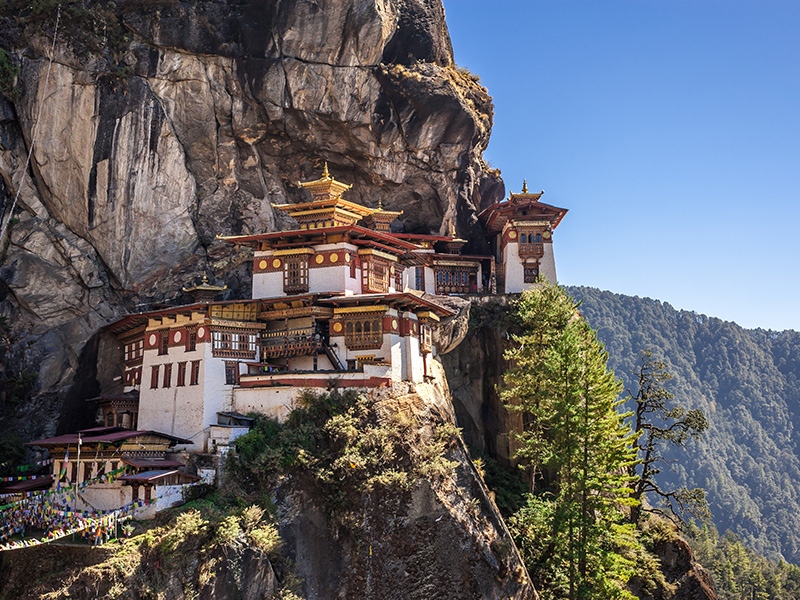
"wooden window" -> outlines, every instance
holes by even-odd
[[[238,363],[229,361],[225,361],[225,381],[226,385],[234,385],[238,383]]]
[[[176,386],[180,387],[185,386],[186,373],[186,369],[187,363],[185,362],[179,362],[178,365]]]
[[[163,388],[167,388],[171,387],[172,363],[164,364],[163,384]]]
[[[168,355],[169,339],[169,331],[159,331],[158,352],[159,355]]]
[[[200,361],[196,360],[191,362],[191,366],[190,385],[199,385],[200,367]]]
[[[519,255],[525,257],[541,257],[544,253],[541,232],[530,232],[526,233],[521,233],[519,237]]]
[[[436,293],[441,295],[454,294],[467,294],[473,291],[471,282],[477,282],[477,270],[472,267],[450,267],[436,269]]]
[[[125,344],[124,359],[126,363],[136,361],[141,359],[143,355],[144,339],[139,339]]]
[[[374,258],[368,260],[362,261],[362,288],[364,292],[381,293],[387,293],[389,289],[390,275],[390,264]]]
[[[284,258],[284,293],[290,293],[307,292],[309,288],[308,279],[308,259],[305,254],[300,256],[292,256]]]
[[[151,376],[150,389],[158,389],[158,381],[159,375],[160,365],[153,365],[151,368]]]
[[[348,320],[345,326],[345,340],[346,346],[350,349],[377,349],[381,347],[383,343],[382,316],[375,316],[373,315],[354,318]]]
[[[524,283],[536,283],[539,275],[539,264],[526,264],[524,267]]]
[[[355,258],[352,258],[349,264],[350,266],[350,278],[355,279],[356,277],[356,271],[357,267]]]
[[[222,357],[246,359],[254,359],[256,355],[257,345],[257,336],[255,332],[250,332],[238,333],[227,330],[219,330],[212,333],[212,354],[216,357]]]
[[[425,278],[424,276],[425,272],[425,268],[421,266],[417,266],[415,269],[415,289],[417,290],[424,291],[425,287]]]
[[[420,324],[420,348],[421,352],[426,353],[430,353],[432,349],[432,337],[431,328],[429,324],[422,323],[424,324]]]
[[[186,342],[185,351],[189,352],[196,350],[197,338],[197,330],[193,328],[187,331],[187,335]]]

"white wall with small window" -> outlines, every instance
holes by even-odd
[[[144,350],[143,377],[139,400],[138,428],[145,430],[154,430],[184,438],[192,439],[194,444],[188,449],[198,451],[204,450],[205,437],[203,433],[207,392],[205,384],[205,374],[208,363],[212,357],[209,343],[196,343],[193,350],[187,350],[188,344],[169,346],[167,354],[159,354],[159,348]]]
[[[541,258],[520,255],[520,245],[516,229],[510,223],[504,230],[503,235],[507,236],[513,230],[513,239],[509,240],[503,248],[502,257],[505,267],[505,293],[519,293],[529,288],[534,284],[526,280],[526,265],[528,265],[527,280],[531,275],[531,264],[538,260],[538,275],[553,283],[557,283],[555,262],[552,243],[545,241],[541,244]]]

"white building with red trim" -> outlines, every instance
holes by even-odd
[[[246,414],[254,411],[282,421],[291,409],[300,389],[335,386],[365,389],[391,385],[398,382],[421,383],[431,376],[431,362],[436,352],[431,335],[438,322],[454,314],[434,296],[519,292],[535,283],[529,272],[555,280],[552,233],[567,210],[539,203],[540,194],[512,194],[509,200],[490,206],[479,215],[493,239],[495,256],[462,255],[466,241],[455,236],[393,233],[390,226],[403,213],[362,206],[341,197],[351,187],[335,180],[326,170],[320,179],[299,184],[312,195],[309,202],[273,206],[297,222],[292,230],[218,238],[240,247],[250,247],[253,254],[251,299],[211,302],[215,288],[207,283],[183,290],[195,294],[204,301],[125,317],[107,327],[123,345],[125,391],[139,390],[138,426],[192,441],[186,450],[207,452],[215,450],[211,430],[217,423],[219,413]]]

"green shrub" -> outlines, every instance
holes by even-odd
[[[9,55],[3,48],[0,48],[0,94],[11,100],[16,99],[19,95],[19,89],[16,85],[17,76],[19,72],[19,68],[13,64]]]
[[[459,430],[448,423],[432,426],[430,435],[424,436],[420,427],[411,416],[396,412],[379,416],[374,399],[352,392],[335,389],[324,394],[302,393],[295,408],[282,426],[263,417],[256,417],[252,431],[236,441],[236,453],[229,462],[230,482],[250,497],[261,490],[269,488],[285,475],[292,475],[295,483],[313,494],[330,516],[334,516],[342,522],[348,521],[349,507],[358,505],[356,495],[383,489],[407,491],[418,477],[439,478],[451,473],[456,464],[445,457]]]

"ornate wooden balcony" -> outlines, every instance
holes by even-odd
[[[544,243],[519,243],[519,257],[532,257],[541,258],[544,253]]]
[[[315,333],[314,327],[298,328],[273,331],[266,331],[262,332],[261,342],[262,358],[271,358],[310,355],[321,352],[323,348],[321,335]]]
[[[383,343],[383,333],[380,331],[376,332],[371,332],[349,333],[345,334],[345,342],[347,347],[352,350],[369,349],[374,349],[381,348]]]

